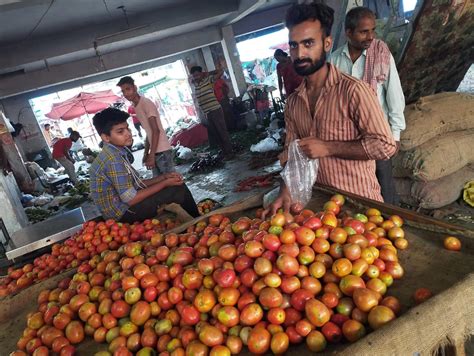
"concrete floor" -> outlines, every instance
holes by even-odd
[[[196,202],[200,201],[207,198],[210,198],[218,202],[223,206],[228,205],[260,192],[269,190],[271,187],[261,188],[257,188],[244,192],[234,192],[238,182],[248,177],[262,175],[275,172],[281,169],[279,162],[275,160],[274,164],[257,169],[250,169],[248,163],[251,157],[251,152],[246,152],[236,156],[233,160],[225,162],[223,166],[207,173],[188,173],[189,168],[194,161],[176,166],[177,171],[181,173],[185,178],[186,183],[191,191]],[[135,161],[133,165],[139,172],[147,177],[151,177],[151,172],[144,169],[142,165],[143,150],[134,152]]]

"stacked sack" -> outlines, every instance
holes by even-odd
[[[438,94],[421,98],[415,103],[408,106],[405,111],[406,124],[407,128],[401,135],[401,152],[393,159],[395,183],[402,202],[412,206],[428,209],[436,209],[454,202],[461,196],[464,185],[474,179],[474,95],[462,93],[451,92]]]

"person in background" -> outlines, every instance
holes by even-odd
[[[128,223],[154,218],[157,214],[158,207],[164,204],[175,203],[180,204],[183,209],[193,217],[199,216],[198,209],[190,191],[184,183],[181,175],[174,172],[163,174],[147,180],[142,180],[127,158],[126,147],[132,143],[132,135],[127,122],[129,116],[126,112],[113,108],[108,108],[94,116],[93,123],[103,142],[103,148],[90,167],[90,190],[92,198],[100,210],[104,219],[113,219]]]
[[[212,72],[203,72],[202,67],[199,66],[195,66],[190,69],[190,73],[192,77],[194,86],[194,93],[200,107],[208,119],[208,124],[211,128],[211,131],[216,133],[218,143],[224,154],[224,160],[233,159],[232,146],[226,125],[222,108],[214,93],[214,84],[218,78],[222,76],[223,72],[222,68]]]
[[[120,79],[117,85],[120,87],[125,98],[133,104],[137,117],[146,133],[147,137],[145,145],[143,161],[147,168],[152,170],[154,178],[158,175],[175,171],[173,159],[173,153],[167,136],[162,124],[158,110],[155,104],[149,99],[138,94],[137,86],[135,84],[133,78],[127,76]]]
[[[51,131],[51,125],[49,124],[44,124],[43,129],[44,127],[43,133],[48,146],[51,147],[52,147],[52,142],[54,137]]]
[[[53,142],[52,158],[58,161],[64,168],[66,173],[74,184],[77,184],[77,178],[75,173],[74,160],[70,154],[70,150],[72,146],[73,142],[77,141],[81,138],[80,134],[76,131],[72,131],[69,138],[64,138],[58,139]]]
[[[341,72],[325,60],[332,46],[331,29],[334,19],[334,10],[328,6],[320,3],[295,5],[291,6],[286,15],[286,26],[289,30],[289,39],[290,53],[297,73],[305,78],[303,82],[292,95],[288,97],[285,109],[286,135],[284,151],[280,157],[282,165],[287,161],[289,144],[297,139],[301,150],[308,158],[320,160],[316,183],[328,186],[376,201],[383,201],[375,173],[375,160],[389,159],[396,151],[396,145],[375,94],[366,83]],[[281,207],[288,211],[292,201],[288,188],[282,182],[278,197],[265,213],[274,213]]]
[[[140,138],[144,138],[142,136],[141,129],[141,125],[139,120],[137,117],[135,109],[132,104],[131,106],[128,107],[128,112],[132,118],[132,122],[134,126],[137,131]]]
[[[291,59],[286,52],[278,48],[274,53],[274,57],[278,63],[276,68],[277,70],[278,84],[281,98],[288,98],[288,96],[292,94],[301,83],[303,79],[300,75],[297,74],[292,63]],[[285,90],[285,96],[283,93],[283,87]]]
[[[385,117],[390,126],[393,137],[397,144],[397,152],[400,146],[400,134],[406,127],[404,114],[405,100],[394,58],[386,44],[381,40],[375,38],[376,19],[375,15],[370,9],[363,7],[355,7],[348,12],[345,19],[345,29],[348,42],[331,54],[330,61],[341,71],[366,82],[376,92]],[[392,164],[391,160],[376,160],[376,175],[381,188],[383,198],[386,203],[398,205],[399,198],[396,192],[392,171]]]
[[[214,93],[223,110],[226,126],[229,131],[231,129],[235,127],[232,108],[230,101],[229,95],[230,91],[229,87],[225,80],[221,77],[216,80],[214,84]]]

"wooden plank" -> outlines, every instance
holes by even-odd
[[[339,190],[326,186],[319,185],[315,186],[314,190],[332,194],[340,193],[350,200],[353,205],[376,208],[389,215],[399,215],[405,220],[407,220],[407,224],[419,228],[432,231],[444,232],[457,235],[461,235],[474,238],[474,231],[468,229],[423,215],[410,210],[389,204],[368,199],[345,191]]]

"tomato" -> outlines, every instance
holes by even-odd
[[[314,330],[310,332],[306,338],[306,343],[310,351],[315,352],[319,352],[323,351],[326,347],[327,346],[327,342],[324,336],[320,331]]]
[[[259,304],[255,303],[251,303],[247,305],[241,310],[240,318],[241,324],[247,326],[252,326],[258,323],[263,317],[263,312],[262,308]]]
[[[284,254],[282,254],[277,258],[276,265],[279,271],[281,271],[284,275],[289,276],[293,276],[297,274],[299,269],[299,264],[297,259],[288,255]]]
[[[425,288],[420,288],[416,290],[413,296],[413,300],[414,299],[416,304],[420,304],[428,299],[432,297],[432,293],[429,289]]]
[[[83,340],[85,336],[84,333],[84,329],[81,323],[77,321],[71,321],[67,326],[65,330],[65,335],[71,344],[75,344],[79,343]]]
[[[144,301],[139,301],[135,304],[134,304],[131,310],[130,314],[130,318],[131,322],[138,326],[144,325],[146,321],[150,318],[151,314],[151,309],[149,303],[148,303]]]
[[[89,317],[97,312],[97,308],[95,304],[90,302],[86,302],[88,303],[84,303],[80,308],[78,312],[78,315],[81,320],[85,322],[87,321]]]
[[[238,324],[239,322],[239,317],[240,313],[239,313],[238,309],[232,306],[225,306],[221,308],[220,308],[217,313],[217,318],[224,326],[228,327],[232,327]]]
[[[365,336],[366,332],[366,330],[364,326],[361,322],[354,320],[348,320],[343,324],[342,328],[342,332],[344,336],[348,341],[353,342],[354,342],[360,339]]]
[[[346,258],[340,258],[335,261],[334,262],[332,266],[332,271],[335,275],[339,277],[343,277],[350,274],[352,270],[352,264],[350,260]]]
[[[451,236],[447,236],[443,241],[444,248],[451,251],[460,251],[461,249],[461,242],[458,238]]]
[[[261,305],[265,308],[275,308],[280,307],[283,301],[283,299],[282,295],[278,289],[270,287],[266,287],[261,290],[259,297],[259,301]]]
[[[222,332],[217,328],[213,326],[209,325],[205,325],[200,331],[198,335],[201,342],[207,346],[211,347],[222,344],[224,340],[224,336]]]
[[[329,292],[328,293],[324,293],[321,298],[321,301],[330,309],[334,308],[338,305],[339,301],[339,299],[336,294]]]
[[[381,327],[392,320],[396,317],[394,312],[389,308],[385,306],[381,305],[377,306],[376,306],[370,310],[368,317],[368,321],[371,328],[375,330]]]
[[[381,301],[380,305],[382,305],[390,308],[396,315],[400,314],[401,308],[401,306],[399,300],[395,297],[391,296],[387,296]]]
[[[328,308],[323,303],[318,300],[312,298],[307,300],[305,304],[305,314],[309,321],[314,325],[318,327],[322,326],[329,321],[330,317],[330,312]]]
[[[216,303],[216,298],[214,294],[211,290],[206,289],[202,289],[196,296],[194,301],[194,305],[197,309],[198,311],[202,313],[206,313],[212,310],[212,309]]]
[[[323,325],[323,326],[321,330],[326,340],[332,343],[336,343],[340,341],[342,338],[342,331],[340,327],[336,324],[330,321]]]
[[[250,333],[247,341],[247,345],[251,353],[256,354],[264,354],[269,350],[271,342],[271,335],[266,329],[260,328],[254,328]]]
[[[365,284],[364,280],[360,277],[355,275],[348,275],[343,277],[339,283],[339,287],[342,293],[346,294],[344,295],[352,296],[355,289],[360,288],[365,288]],[[358,261],[362,261],[364,260],[360,260]],[[364,261],[365,262],[360,262],[362,263],[366,262]]]
[[[131,308],[129,304],[122,300],[118,300],[114,302],[113,303],[110,309],[110,313],[116,318],[122,318],[128,316]]]

